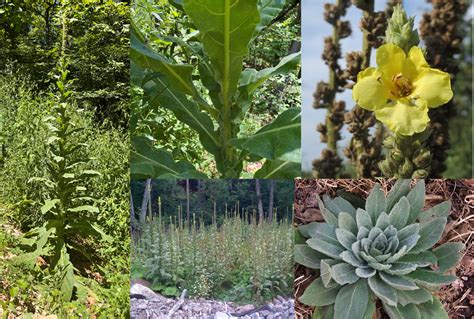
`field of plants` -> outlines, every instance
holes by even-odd
[[[292,198],[284,194],[292,193],[292,182],[261,181],[262,185],[256,186],[254,180],[247,181],[227,180],[208,181],[190,180],[189,190],[190,202],[188,216],[185,197],[182,201],[184,209],[180,204],[170,207],[168,201],[173,201],[171,187],[167,187],[156,196],[151,196],[150,200],[157,203],[156,209],[151,209],[151,205],[145,205],[147,211],[143,222],[137,222],[134,227],[132,250],[132,280],[139,278],[147,280],[153,290],[163,295],[177,297],[186,288],[190,297],[232,301],[242,304],[249,303],[260,304],[278,295],[288,296],[292,294],[293,268],[292,254],[293,238],[290,223],[292,211]],[[218,199],[209,194],[210,211],[203,211],[199,204],[209,192],[209,186],[229,190]],[[255,187],[262,187],[261,200],[254,196]],[[266,205],[261,216],[259,212],[260,200]],[[158,186],[162,181],[157,180],[154,185]],[[169,185],[175,181],[163,181]],[[177,186],[186,189],[186,185]],[[273,216],[267,212],[273,211]]]
[[[231,5],[231,1],[165,1],[137,0],[132,9],[131,50],[133,96],[131,130],[132,137],[131,172],[133,178],[203,178],[207,177],[234,178],[290,178],[300,175],[300,96],[299,63],[300,59],[299,20],[299,1],[282,1],[252,0],[239,1]]]
[[[303,123],[305,134],[303,138],[305,176],[320,178],[366,178],[382,176],[388,178],[471,178],[472,171],[472,18],[469,14],[470,1],[421,0],[415,1],[353,1],[345,0],[314,3],[308,0],[306,10],[307,19],[308,51],[303,57],[303,65],[317,65],[325,68],[322,74],[314,77],[319,83],[308,83],[303,75],[304,87],[310,84],[314,91],[310,90],[304,93],[308,100],[312,96],[314,110],[309,109],[311,102],[307,103]],[[324,27],[324,33],[310,28],[321,21]],[[316,135],[311,134],[315,125],[321,141],[315,142]],[[312,45],[315,40],[321,42],[319,47]]]
[[[128,27],[126,23],[129,9],[125,3],[96,1],[3,1],[0,6],[0,123],[0,318],[125,318],[129,316],[129,225],[128,106]]]

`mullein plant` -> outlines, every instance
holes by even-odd
[[[342,319],[367,319],[374,318],[378,302],[391,319],[449,318],[440,301],[433,293],[440,285],[447,284],[455,280],[456,276],[444,274],[456,265],[461,256],[460,252],[465,246],[460,242],[449,242],[432,248],[440,239],[445,228],[451,205],[449,201],[441,203],[422,212],[425,199],[425,184],[422,179],[410,190],[410,180],[398,180],[387,197],[377,183],[366,200],[350,198],[351,202],[341,197],[331,199],[328,195],[318,201],[325,222],[315,222],[298,227],[294,252],[295,262],[319,272],[319,277],[310,284],[299,299],[304,304],[316,307],[313,318]]]
[[[329,67],[329,82],[319,82],[315,91],[313,107],[317,109],[326,107],[327,111],[325,122],[318,125],[317,130],[321,135],[321,143],[327,143],[327,147],[322,152],[322,157],[313,161],[313,175],[317,178],[334,178],[340,175],[342,160],[337,153],[337,141],[341,139],[340,131],[343,124],[345,109],[345,101],[336,101],[336,94],[343,91],[345,83],[343,76],[343,71],[337,62],[341,57],[341,49],[339,41],[344,38],[350,36],[351,32],[349,21],[340,20],[346,13],[347,8],[352,4],[349,0],[339,0],[334,4],[325,3],[324,20],[333,26],[333,35],[324,39],[325,44],[322,58]]]
[[[463,38],[460,29],[460,25],[466,12],[469,7],[469,3],[461,0],[437,0],[429,1],[434,8],[431,12],[424,14],[420,26],[420,36],[424,41],[426,48],[426,58],[430,65],[450,74],[453,84],[459,69],[458,67],[459,63],[455,60],[454,56],[461,53],[462,42]],[[431,121],[432,135],[431,133],[430,144],[433,156],[431,163],[431,177],[440,177],[446,168],[445,161],[447,155],[447,151],[450,147],[448,121],[457,113],[453,99],[441,108],[430,109],[429,114]]]
[[[360,72],[357,77],[357,81],[353,89],[353,98],[359,106],[374,113],[377,120],[384,124],[393,133],[384,140],[385,152],[385,160],[379,164],[382,174],[387,177],[406,178],[410,177],[423,178],[429,175],[432,155],[428,145],[428,141],[430,134],[428,110],[442,106],[450,101],[453,96],[449,74],[436,69],[430,68],[424,57],[424,52],[418,47],[419,39],[417,31],[413,29],[414,18],[407,18],[406,13],[401,6],[396,6],[386,32],[385,44],[379,47],[376,52],[377,68],[370,67]]]

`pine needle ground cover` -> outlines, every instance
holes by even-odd
[[[452,204],[449,214],[447,225],[442,233],[441,238],[435,246],[434,251],[439,247],[447,243],[465,242],[465,249],[461,251],[461,260],[448,271],[447,275],[454,275],[453,280],[450,284],[440,286],[441,290],[435,293],[435,297],[440,299],[443,307],[448,314],[449,318],[463,318],[472,316],[469,309],[472,299],[469,288],[472,281],[472,259],[473,253],[470,241],[472,234],[472,222],[470,218],[473,204],[472,199],[472,192],[473,188],[472,181],[466,180],[457,181],[445,180],[433,180],[426,183],[426,194],[423,211],[440,204],[445,201],[450,200]],[[317,203],[317,195],[321,196],[325,194],[333,197],[344,191],[366,199],[376,182],[382,185],[381,189],[386,193],[393,187],[395,181],[391,180],[320,180],[314,181],[304,180],[296,182],[295,209],[295,223],[299,225],[322,221],[321,209]],[[312,308],[298,301],[312,281],[318,277],[314,270],[297,264],[295,270],[296,312],[303,318],[310,318],[313,312]],[[388,314],[383,309],[381,303],[377,303],[376,312],[376,318],[388,318]],[[411,183],[415,185],[415,181]]]
[[[257,223],[256,218],[247,212],[240,216],[230,211],[219,224],[204,225],[199,216],[194,216],[191,227],[175,218],[166,221],[156,218],[147,222],[141,226],[140,235],[133,240],[132,253],[132,279],[141,278],[151,282],[153,290],[168,296],[177,296],[186,288],[191,297],[201,297],[232,301],[239,303],[261,303],[279,295],[290,295],[292,290],[293,272],[292,250],[293,244],[293,237],[288,218],[277,221]]]

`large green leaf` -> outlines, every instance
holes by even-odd
[[[236,91],[238,82],[242,68],[243,59],[248,53],[248,45],[260,20],[260,16],[257,5],[257,0],[223,0],[219,1],[211,0],[184,0],[184,9],[195,25],[200,32],[201,41],[214,69],[214,74],[221,88],[221,98],[224,104],[224,108],[230,110],[232,97]]]
[[[263,179],[293,179],[301,175],[301,164],[295,162],[272,160],[266,160],[264,164],[261,169],[254,174],[254,178]]]
[[[387,211],[385,212],[390,212],[394,205],[399,201],[402,196],[406,196],[410,191],[410,180],[408,179],[398,179],[387,196]]]
[[[376,275],[369,278],[368,281],[369,286],[374,294],[384,302],[392,306],[396,306],[397,302],[397,295],[395,289],[390,286],[380,279],[379,276]]]
[[[307,305],[314,306],[324,306],[329,305],[334,303],[339,290],[342,287],[336,284],[327,288],[324,285],[321,278],[317,278],[307,287],[303,294],[299,299],[303,303]]]
[[[421,304],[417,306],[422,318],[441,319],[448,319],[448,315],[444,308],[439,299],[433,297],[433,301],[428,302]]]
[[[277,66],[265,69],[258,71],[254,69],[246,69],[243,71],[239,80],[239,91],[241,95],[248,97],[261,85],[269,78],[272,76],[280,74],[285,74],[297,68],[301,57],[301,53],[295,53],[284,57]]]
[[[292,108],[285,111],[281,114],[270,124],[265,126],[253,135],[248,137],[235,139],[231,140],[231,144],[240,149],[244,149],[250,153],[268,159],[294,162],[301,163],[301,153],[300,149],[301,145],[301,116],[299,108]]]
[[[428,222],[433,219],[439,217],[448,217],[449,215],[450,210],[451,206],[451,202],[450,201],[446,201],[436,205],[421,213],[418,218],[423,223]]]
[[[206,178],[206,175],[196,171],[193,165],[183,161],[175,162],[170,154],[165,151],[157,149],[152,145],[151,141],[144,137],[132,137],[132,147],[130,159],[131,164],[130,167],[131,177],[139,179],[148,178],[165,178],[169,179],[174,178]]]
[[[193,66],[181,64],[181,65],[174,64],[170,62],[165,58],[151,49],[142,42],[137,34],[137,31],[132,26],[131,31],[131,40],[130,57],[136,65],[142,68],[147,68],[160,73],[166,74],[170,79],[169,84],[175,89],[186,94],[193,95],[195,94],[196,90],[192,81]]]
[[[158,75],[143,85],[144,92],[146,99],[150,105],[157,109],[161,107],[171,110],[178,120],[184,123],[196,131],[199,135],[200,140],[204,148],[212,154],[216,154],[220,152],[219,145],[219,139],[215,130],[213,122],[209,116],[200,110],[196,102],[189,100],[184,94],[171,90],[168,78],[160,75]]]
[[[74,286],[74,268],[69,258],[65,244],[63,244],[60,249],[61,249],[59,259],[56,268],[60,272],[61,276],[61,294],[63,302],[68,302],[71,300]]]
[[[420,252],[432,247],[441,237],[445,226],[448,220],[444,217],[439,217],[441,218],[436,218],[421,226],[419,232],[420,238],[417,243],[413,248],[411,252],[415,253],[416,252]]]
[[[362,279],[353,284],[347,285],[340,289],[337,295],[335,303],[335,310],[334,319],[362,319],[366,311],[368,305],[367,301],[369,297],[367,284],[366,280]]]
[[[313,269],[320,269],[321,258],[326,258],[326,256],[314,250],[305,244],[298,244],[294,246],[294,262]]]
[[[409,217],[407,223],[413,223],[418,217],[424,205],[425,199],[425,184],[424,180],[419,180],[421,181],[418,181],[414,188],[408,193],[407,198],[409,202],[410,206],[410,210]]]
[[[464,247],[463,243],[459,242],[448,242],[432,250],[435,255],[436,255],[437,259],[438,272],[444,272],[448,270],[458,263],[462,255],[460,252]]]
[[[365,210],[370,216],[373,224],[375,223],[378,217],[382,212],[386,212],[387,204],[385,194],[381,188],[380,184],[376,184],[371,192],[367,198],[365,205]]]
[[[452,275],[446,275],[438,273],[433,271],[422,269],[418,269],[404,276],[420,284],[430,286],[434,286],[439,285],[446,284],[450,283],[456,279],[456,276]]]
[[[263,29],[270,24],[271,21],[276,18],[281,11],[285,5],[287,1],[285,0],[258,0],[258,7],[261,15],[261,19],[256,29],[256,33],[260,32]]]

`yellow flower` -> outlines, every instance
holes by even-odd
[[[358,74],[357,81],[353,89],[353,98],[360,107],[374,112],[377,119],[387,125],[390,130],[402,135],[411,135],[424,131],[429,123],[428,109],[438,107],[450,101],[453,96],[449,74],[429,67],[420,48],[412,47],[407,56],[401,48],[393,44],[384,44],[377,50],[376,55],[377,68],[370,67]]]

